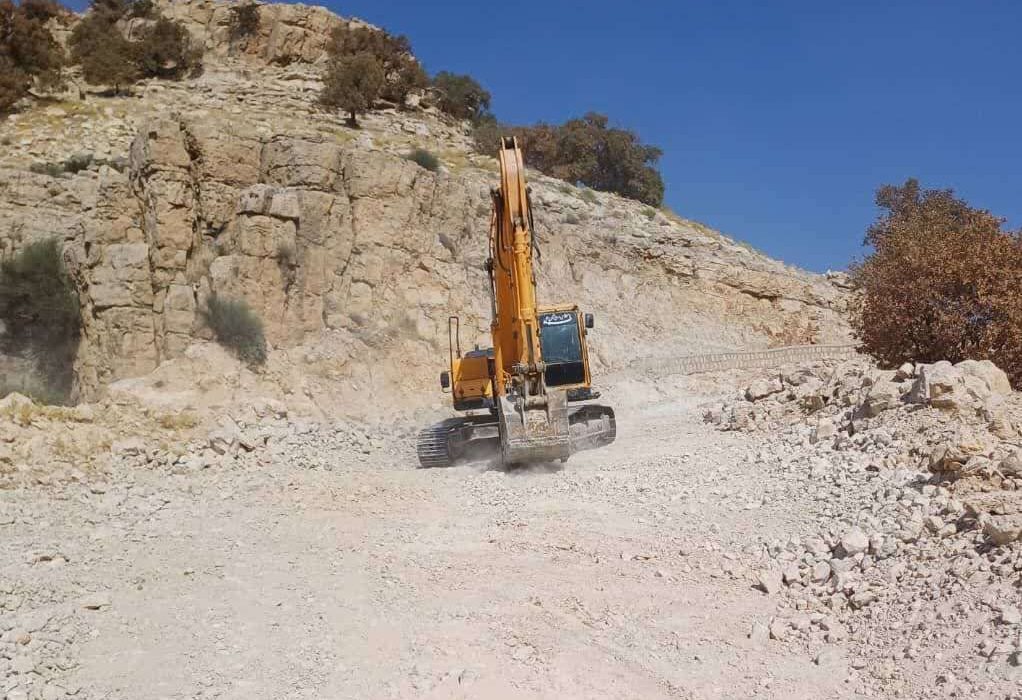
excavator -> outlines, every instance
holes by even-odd
[[[462,353],[459,317],[451,316],[448,323],[449,369],[440,374],[441,391],[450,392],[454,410],[465,413],[421,430],[417,440],[417,453],[421,467],[447,467],[465,458],[479,458],[495,455],[502,467],[567,460],[573,453],[612,444],[617,434],[614,409],[594,402],[601,395],[592,388],[586,333],[594,328],[594,315],[581,312],[577,305],[538,306],[534,261],[540,254],[535,238],[530,189],[526,186],[522,152],[515,137],[502,137],[499,146],[500,187],[491,190],[492,206],[489,240],[490,255],[485,264],[491,310],[492,347]]]

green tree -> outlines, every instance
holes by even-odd
[[[84,80],[89,84],[113,86],[115,94],[136,81],[140,75],[135,45],[124,37],[116,25],[118,18],[117,12],[104,5],[95,4],[90,12],[74,28],[70,37],[71,60],[81,67]]]
[[[142,77],[177,79],[196,72],[201,66],[201,52],[192,48],[189,34],[182,24],[159,15],[147,0],[94,0],[89,12],[74,28],[69,41],[73,62],[81,66],[84,80],[91,84],[112,86],[116,94]],[[124,17],[145,16],[153,19],[140,33],[138,40],[130,41],[124,36],[118,24]]]
[[[441,110],[458,119],[467,119],[476,122],[488,114],[492,95],[469,75],[459,75],[444,71],[440,71],[434,78],[432,84],[438,95],[438,105]]]
[[[357,116],[369,110],[380,97],[385,81],[385,72],[375,56],[366,51],[352,56],[342,56],[331,59],[324,77],[324,86],[319,99],[321,104],[328,107],[337,108],[349,113],[348,123],[352,126],[357,126]]]
[[[974,208],[948,190],[924,190],[914,178],[898,186],[886,185],[877,190],[876,203],[882,213],[866,232],[865,242],[873,251],[853,269],[853,278],[861,292],[861,300],[853,315],[853,326],[865,350],[889,367],[908,361],[932,362],[940,360],[990,359],[1007,372],[1013,383],[1022,382],[1022,293],[1017,282],[1022,276],[1022,247],[1018,232],[1003,230],[1004,220],[984,210]]]
[[[51,83],[59,81],[59,72],[64,60],[64,53],[46,26],[48,20],[62,13],[60,6],[46,0],[26,0],[17,6],[10,0],[0,0],[0,113],[8,111],[20,100],[27,95],[34,82]]]
[[[527,164],[553,177],[598,190],[612,192],[657,207],[662,204],[664,189],[663,180],[656,166],[662,152],[659,148],[642,144],[637,135],[629,130],[610,127],[608,118],[602,114],[590,113],[581,118],[570,120],[562,125],[538,124],[526,127],[501,125],[491,118],[482,119],[474,131],[477,151],[492,155],[496,153],[500,135],[513,135],[518,138]]]
[[[201,55],[191,47],[190,35],[181,23],[161,17],[141,32],[135,48],[137,66],[142,76],[169,79],[178,79],[195,70],[201,63]]]
[[[384,74],[384,82],[380,90],[380,98],[394,102],[401,107],[405,105],[408,96],[412,91],[424,88],[428,83],[428,78],[419,64],[414,58],[409,40],[404,36],[394,36],[384,31],[365,27],[352,27],[345,25],[336,28],[332,33],[327,47],[328,55],[333,59],[356,56],[365,53],[372,55],[378,62]]]

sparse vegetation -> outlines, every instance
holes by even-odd
[[[470,75],[459,75],[443,71],[435,76],[432,83],[438,97],[438,107],[444,112],[458,119],[465,119],[477,121],[489,114],[491,95],[477,82]]]
[[[576,214],[572,213],[568,213],[565,217],[565,223],[572,225],[577,225],[581,223],[580,218]]]
[[[48,378],[48,385],[39,389],[51,403],[66,398],[71,390],[73,361],[77,348],[81,325],[80,307],[77,293],[63,263],[60,246],[54,238],[33,243],[0,264],[0,319],[7,331],[0,337],[0,351],[11,354],[25,354],[34,357],[42,374]]]
[[[214,294],[209,297],[204,315],[206,322],[213,331],[218,343],[234,351],[240,359],[251,366],[264,364],[267,358],[267,345],[261,320],[244,300],[225,299]]]
[[[74,154],[64,161],[56,162],[36,162],[29,165],[29,170],[34,173],[47,175],[51,177],[58,177],[65,173],[74,174],[88,169],[94,166],[99,167],[106,165],[122,173],[127,166],[126,160],[120,157],[111,159],[96,158],[90,153]]]
[[[45,163],[37,162],[32,164],[28,167],[30,171],[37,174],[44,174],[53,177],[58,177],[62,175],[66,172],[63,163]]]
[[[582,118],[570,120],[562,125],[539,124],[527,127],[502,125],[492,118],[480,120],[475,129],[476,149],[483,154],[495,155],[501,134],[518,136],[527,164],[551,176],[576,185],[584,185],[597,190],[612,192],[658,208],[663,202],[664,184],[656,165],[662,153],[659,148],[642,144],[635,133],[625,129],[610,127],[608,117],[590,112]]]
[[[324,77],[324,86],[319,99],[320,105],[341,109],[349,114],[348,124],[353,127],[357,127],[357,117],[372,108],[381,95],[386,76],[383,66],[372,54],[365,52],[350,56],[340,56],[331,59]]]
[[[163,429],[176,431],[193,429],[199,425],[198,417],[195,414],[185,411],[177,413],[164,414],[159,417],[157,421],[158,425]]]
[[[925,190],[912,178],[899,186],[885,185],[877,191],[876,202],[883,212],[867,231],[865,241],[874,251],[853,269],[853,278],[862,292],[861,304],[854,315],[853,325],[865,349],[888,367],[907,361],[932,362],[940,360],[989,359],[1005,370],[1015,384],[1022,382],[1022,293],[1017,282],[1022,276],[1022,245],[1019,232],[1003,230],[1003,220],[984,210],[974,208],[948,190]]]
[[[17,102],[26,97],[34,83],[53,84],[59,82],[59,71],[64,62],[64,52],[46,27],[46,21],[65,12],[59,5],[51,0],[23,0],[18,5],[9,0],[0,0],[0,114],[11,111]]]
[[[438,157],[429,151],[421,148],[417,148],[407,156],[407,159],[432,172],[437,172],[440,166],[440,162]]]

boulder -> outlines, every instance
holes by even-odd
[[[964,376],[977,378],[983,383],[990,394],[1006,395],[1011,393],[1012,389],[1007,374],[992,362],[988,360],[965,360],[954,365],[955,369],[961,371]]]
[[[1004,545],[1018,540],[1022,532],[1022,515],[1018,514],[1004,515],[988,515],[981,518],[983,531],[994,545]]]
[[[840,541],[841,547],[847,556],[852,556],[867,551],[869,547],[869,539],[862,529],[856,527],[852,527],[843,534]]]
[[[1005,476],[1016,477],[1022,477],[1022,449],[1017,449],[1003,459],[998,466],[999,471]]]
[[[931,451],[929,457],[929,469],[934,472],[959,472],[973,458],[984,454],[987,449],[986,445],[969,430],[962,428],[953,436],[943,443],[935,446]]]
[[[895,374],[895,381],[903,381],[915,377],[915,367],[911,362],[906,362],[899,367]]]
[[[1006,374],[990,361],[965,360],[954,365],[946,361],[919,366],[918,377],[908,394],[909,400],[949,411],[958,411],[970,409],[980,409],[992,396],[1003,396],[1011,393],[1011,388]]]
[[[753,402],[761,400],[767,397],[781,392],[784,388],[780,378],[778,377],[773,377],[769,379],[760,379],[752,382],[746,390],[745,395],[748,400]]]
[[[901,403],[902,392],[897,384],[891,381],[879,381],[870,388],[861,407],[861,413],[868,417],[874,417],[885,411],[898,407]]]

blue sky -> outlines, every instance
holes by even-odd
[[[325,3],[344,16],[356,16],[408,37],[427,69],[470,73],[492,92],[494,113],[507,122],[559,121],[596,109],[666,151],[660,165],[667,185],[666,203],[682,215],[706,223],[786,261],[814,270],[839,269],[860,254],[864,229],[874,217],[873,194],[878,185],[916,176],[928,187],[952,187],[971,202],[1008,218],[1010,226],[1022,226],[1022,2],[1011,0],[703,0],[615,0],[520,0],[502,5],[471,0],[331,0]]]

